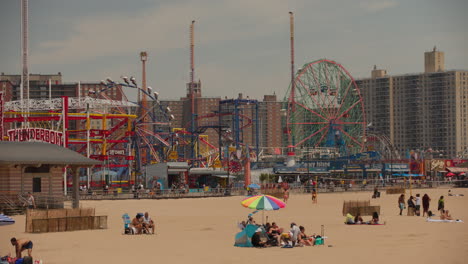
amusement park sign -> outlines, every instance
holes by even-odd
[[[7,131],[9,141],[37,141],[46,142],[51,144],[55,144],[60,146],[64,146],[63,132],[60,132],[46,129],[38,128],[21,128],[17,129],[12,129]]]

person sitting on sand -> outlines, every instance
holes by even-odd
[[[143,226],[149,230],[150,228],[152,232],[152,234],[156,233],[154,231],[155,227],[154,222],[149,215],[148,212],[145,212],[145,214],[143,218]]]
[[[15,246],[16,258],[21,258],[22,256],[22,251],[27,250],[28,254],[28,256],[32,258],[32,252],[33,244],[31,240],[23,238],[24,239],[17,239],[14,237],[10,239],[12,245]]]
[[[274,222],[273,222],[270,227],[269,232],[268,230],[268,235],[270,238],[271,239],[276,239],[279,245],[280,241],[280,235],[282,232],[281,228]]]
[[[251,215],[248,216],[247,224],[250,225],[248,224],[252,225],[256,225],[256,223]]]
[[[132,220],[131,225],[135,230],[137,234],[141,234],[144,228],[143,225],[142,216],[141,214],[137,214],[135,218]]]
[[[278,237],[280,238],[280,242],[279,245],[287,245],[291,243],[289,242],[293,241],[291,239],[291,234],[289,233],[283,233]]]
[[[291,234],[291,238],[293,245],[294,246],[295,246],[298,240],[299,234],[300,234],[300,230],[298,226],[293,222],[292,222],[290,226],[291,228],[290,232]]]
[[[300,233],[298,239],[298,243],[301,245],[310,246],[314,245],[314,239],[312,237],[308,237],[305,233],[305,228],[302,226],[300,226],[299,229],[300,229]]]
[[[449,213],[449,210],[443,210],[441,216],[440,214],[440,219],[443,220],[453,220],[453,219]]]
[[[259,248],[266,247],[266,242],[262,241],[260,236],[262,232],[262,229],[260,228],[258,228],[254,234],[251,239],[251,242],[253,246]]]
[[[246,221],[241,221],[243,222],[238,223],[238,227],[242,230],[244,230],[247,224],[246,225]]]
[[[349,212],[346,216],[345,223],[346,224],[355,224],[354,218]]]
[[[374,212],[372,216],[372,220],[368,223],[372,225],[372,224],[376,225],[374,224],[379,224],[379,216],[377,212]]]
[[[354,219],[354,223],[356,224],[360,224],[364,223],[363,219],[360,214],[359,212]]]

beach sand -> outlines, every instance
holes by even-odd
[[[240,206],[241,197],[186,199],[160,200],[90,201],[81,202],[82,207],[95,207],[97,215],[108,215],[108,229],[103,230],[37,234],[24,234],[25,216],[15,216],[16,224],[0,227],[0,254],[4,255],[13,250],[8,240],[14,236],[18,238],[27,237],[34,242],[33,257],[42,259],[47,264],[104,263],[267,263],[380,263],[424,263],[463,264],[468,262],[468,189],[452,189],[453,193],[465,194],[465,197],[447,197],[448,189],[431,189],[429,190],[413,190],[413,195],[428,193],[432,200],[430,210],[437,211],[437,201],[441,194],[445,196],[446,209],[449,209],[453,217],[464,220],[466,223],[427,223],[423,217],[399,216],[397,205],[398,195],[388,195],[382,192],[381,199],[371,199],[371,205],[381,205],[381,220],[387,223],[382,226],[348,226],[343,224],[342,207],[343,200],[368,200],[371,196],[371,192],[354,192],[319,194],[317,204],[312,204],[310,194],[292,194],[286,208],[276,211],[264,212],[270,221],[275,221],[287,230],[292,221],[305,226],[307,235],[320,234],[321,225],[325,225],[325,234],[328,238],[325,246],[303,247],[290,249],[276,248],[259,249],[234,247],[234,236],[238,231],[237,222],[245,219],[252,210]],[[121,215],[127,212],[133,217],[136,213],[148,211],[157,224],[157,235],[122,235],[123,227]],[[261,222],[262,211],[254,215],[257,223]],[[365,216],[363,220],[370,220],[370,216]]]

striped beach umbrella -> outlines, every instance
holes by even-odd
[[[8,225],[12,224],[16,223],[14,222],[16,221],[11,218],[5,215],[1,214],[0,215],[0,226],[4,225]]]
[[[258,195],[256,196],[248,197],[241,202],[241,205],[248,208],[258,210],[278,210],[285,207],[285,203],[281,201],[277,198],[269,195]]]

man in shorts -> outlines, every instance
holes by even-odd
[[[27,239],[17,239],[14,237],[10,239],[12,245],[15,246],[16,258],[21,258],[22,256],[22,251],[27,250],[28,254],[28,256],[32,258],[32,252],[33,244],[31,240]]]

